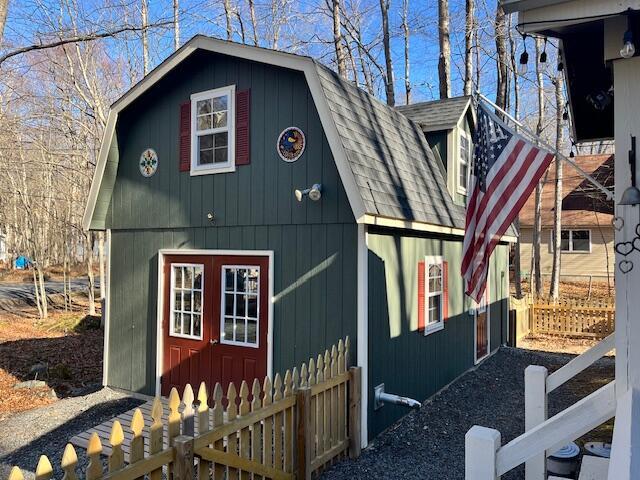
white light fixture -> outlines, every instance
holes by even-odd
[[[529,55],[526,48],[526,35],[522,34],[523,42],[523,47],[524,49],[519,59],[518,74],[523,75],[527,73],[528,69],[528,65]]]
[[[633,39],[632,27],[631,18],[631,13],[629,10],[627,13],[627,29],[623,37],[623,46],[620,52],[621,56],[626,59],[632,58],[635,54],[635,47]]]
[[[311,201],[317,201],[321,199],[322,194],[321,192],[322,188],[321,184],[315,184],[310,188],[302,190],[296,189],[294,192],[296,198],[298,202],[301,202],[305,196],[308,196]]]

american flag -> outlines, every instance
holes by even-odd
[[[485,290],[490,256],[502,236],[514,220],[554,157],[550,152],[539,148],[512,131],[480,102],[477,111],[478,125],[476,129],[473,170],[466,214],[466,222],[461,273],[465,280],[465,292],[479,303]]]

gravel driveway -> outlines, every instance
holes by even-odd
[[[0,478],[7,478],[10,468],[15,465],[19,466],[25,474],[34,471],[41,454],[47,454],[54,468],[55,478],[63,478],[59,464],[65,445],[71,437],[123,412],[135,407],[143,402],[111,389],[104,388],[99,391],[85,396],[66,398],[44,407],[16,414],[0,423]],[[86,466],[87,460],[83,449],[77,449],[80,468]],[[27,478],[33,478],[32,474],[27,474]]]
[[[552,372],[574,357],[570,355],[502,348],[486,361],[425,403],[420,410],[410,413],[376,438],[357,460],[343,460],[326,471],[321,478],[326,480],[359,479],[420,479],[447,480],[464,479],[464,435],[475,424],[495,428],[501,432],[503,444],[524,432],[524,369],[531,364],[544,365]],[[553,415],[614,378],[614,358],[603,358],[589,369],[552,393],[549,400],[549,415]],[[611,440],[611,426],[611,422],[584,437],[590,440]],[[503,480],[524,478],[524,468],[520,467],[503,476]]]

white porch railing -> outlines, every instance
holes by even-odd
[[[475,426],[467,432],[465,466],[466,480],[494,480],[508,471],[525,462],[525,480],[544,480],[546,476],[546,456],[567,443],[581,436],[613,417],[616,409],[615,385],[613,381],[551,418],[547,418],[548,394],[584,370],[615,347],[614,333],[549,376],[547,368],[539,366],[529,366],[525,371],[525,433],[502,447],[498,430]]]

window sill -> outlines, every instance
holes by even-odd
[[[235,165],[228,165],[221,167],[203,168],[199,168],[195,169],[192,167],[190,171],[190,176],[208,175],[212,174],[227,173],[235,172]]]
[[[457,188],[456,192],[461,195],[466,196],[468,192],[467,189],[461,187],[457,187]]]
[[[444,329],[444,323],[445,322],[441,321],[440,322],[428,325],[425,327],[424,334],[426,336]]]

